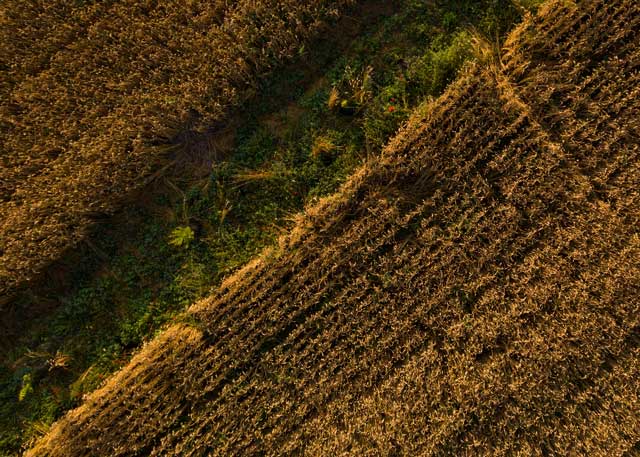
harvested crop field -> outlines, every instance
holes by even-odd
[[[358,171],[338,194],[299,215],[298,225],[281,243],[225,282],[211,297],[194,305],[187,316],[141,350],[131,363],[53,427],[29,454],[34,456],[273,455],[634,455],[640,454],[640,47],[640,4],[631,0],[551,1],[536,16],[513,32],[501,54],[486,46],[483,62],[471,67],[440,99],[420,109],[379,158]]]
[[[0,68],[3,74],[0,90],[0,292],[2,296],[34,279],[49,265],[85,237],[95,219],[116,209],[133,191],[145,186],[152,174],[171,164],[171,150],[187,132],[202,132],[223,120],[229,111],[251,98],[257,81],[278,64],[294,55],[348,5],[351,1],[180,1],[156,2],[132,0],[89,2],[7,0],[0,7]]]

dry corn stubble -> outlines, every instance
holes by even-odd
[[[59,421],[30,454],[40,456],[97,455],[637,455],[640,444],[640,182],[639,110],[640,6],[631,0],[584,0],[576,5],[554,1],[513,34],[501,63],[471,68],[429,110],[418,113],[388,146],[382,158],[363,169],[337,194],[301,216],[300,226],[279,247],[226,281],[214,295],[191,308],[202,329],[176,339],[167,334],[142,350],[139,356],[82,406]]]

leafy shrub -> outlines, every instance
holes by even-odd
[[[171,233],[169,237],[169,244],[176,247],[184,248],[188,248],[191,243],[195,238],[195,234],[190,226],[179,226],[174,229]]]
[[[438,43],[430,48],[428,52],[412,61],[408,69],[407,74],[412,90],[415,94],[435,96],[440,93],[448,83],[452,81],[461,67],[471,56],[471,37],[468,32],[463,31],[454,35],[450,42],[442,45]]]
[[[22,381],[22,385],[18,395],[18,400],[23,401],[34,391],[33,386],[33,382],[31,372],[23,375]]]

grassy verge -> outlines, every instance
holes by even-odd
[[[99,386],[103,379],[127,361],[132,352],[227,275],[272,242],[288,226],[289,216],[320,196],[330,193],[369,155],[376,154],[418,103],[440,94],[472,54],[472,28],[494,41],[520,18],[521,10],[507,0],[461,1],[431,1],[405,0],[397,2],[395,13],[365,27],[344,53],[325,47],[299,51],[300,69],[288,68],[261,86],[259,103],[245,109],[241,124],[229,134],[230,154],[197,179],[183,175],[165,179],[144,197],[144,204],[128,209],[98,230],[91,248],[98,253],[77,271],[73,290],[56,299],[60,304],[53,313],[36,322],[21,336],[0,367],[0,454],[11,455],[40,435],[55,419],[82,400],[83,395]],[[317,67],[311,82],[308,67]]]

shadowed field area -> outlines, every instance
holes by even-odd
[[[32,456],[278,455],[638,455],[640,447],[640,72],[640,5],[630,0],[586,0],[578,2],[553,1],[512,33],[501,53],[486,45],[482,61],[472,67],[439,99],[420,108],[379,158],[357,171],[338,193],[299,214],[296,227],[272,249],[228,279],[212,296],[194,305],[187,316],[149,344],[79,408],[68,413],[31,452]]]
[[[172,163],[172,154],[181,134],[205,131],[255,94],[258,82],[277,65],[296,55],[304,44],[337,17],[350,1],[173,1],[161,2],[129,0],[113,1],[49,2],[8,0],[2,4],[0,12],[0,68],[3,72],[0,96],[0,306],[17,288],[37,279],[45,268],[83,240],[95,220],[118,209],[125,199]]]

